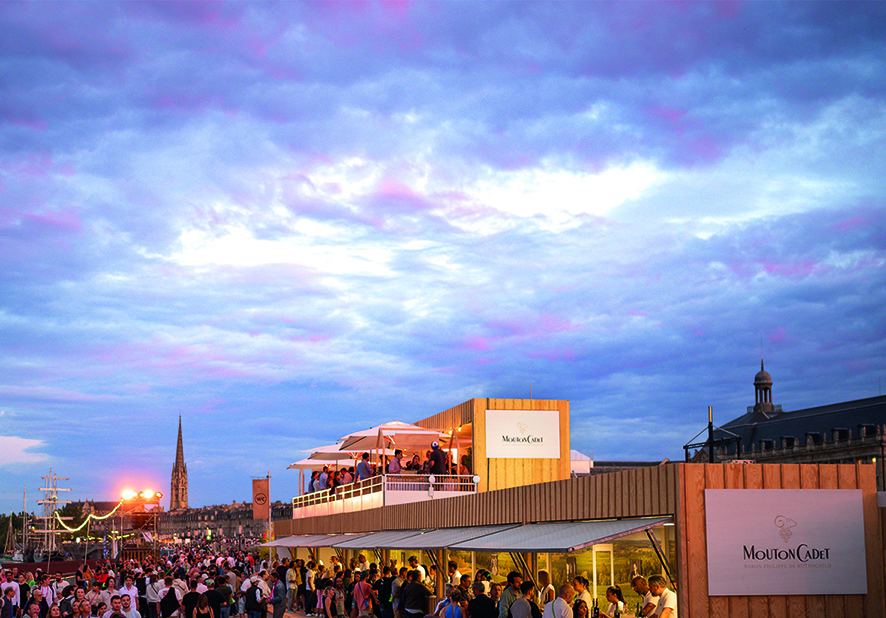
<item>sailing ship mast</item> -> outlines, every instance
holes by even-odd
[[[37,518],[43,520],[43,528],[34,532],[43,534],[44,541],[43,546],[45,551],[49,556],[56,548],[56,519],[55,515],[58,504],[66,504],[71,501],[58,499],[58,492],[63,491],[71,491],[71,488],[61,488],[57,486],[57,481],[62,480],[71,480],[67,477],[59,477],[53,474],[51,467],[48,476],[40,477],[46,481],[46,486],[39,490],[45,492],[44,499],[37,502],[44,505],[44,515]]]

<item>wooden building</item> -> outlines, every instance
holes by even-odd
[[[279,545],[297,547],[303,535],[332,535],[378,531],[408,530],[554,522],[566,522],[667,516],[673,519],[677,561],[669,567],[679,601],[679,612],[682,617],[713,616],[745,617],[758,616],[796,618],[812,616],[882,618],[886,604],[884,589],[883,510],[878,508],[874,465],[865,464],[700,464],[674,463],[655,467],[513,487],[436,501],[389,506],[358,513],[345,513],[328,517],[299,519],[276,523],[276,538],[295,535],[288,544],[283,539]],[[705,489],[728,489],[738,491],[749,489],[795,490],[844,489],[860,490],[862,501],[867,594],[728,596],[709,596]],[[737,522],[743,513],[735,513]]]

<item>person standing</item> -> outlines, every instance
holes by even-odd
[[[286,572],[286,580],[288,588],[287,592],[288,600],[288,609],[291,611],[297,611],[299,603],[299,588],[302,583],[301,572],[299,568],[298,560],[293,560],[290,564],[289,568]]]
[[[370,618],[372,615],[372,610],[374,599],[374,593],[371,586],[367,581],[369,574],[368,572],[360,572],[363,576],[358,579],[353,588],[353,597],[359,618]]]
[[[663,576],[656,575],[649,578],[648,582],[649,590],[652,594],[659,597],[659,598],[653,618],[678,618],[676,594],[667,588],[667,582]]]
[[[556,597],[556,592],[553,586],[550,582],[550,574],[545,570],[538,570],[538,582],[537,603],[540,608],[544,608],[548,603],[553,601]]]
[[[129,618],[142,618],[141,614],[136,608],[132,601],[131,597],[127,595],[121,595],[120,599],[121,601],[121,608],[120,613]]]
[[[119,590],[120,596],[126,595],[130,597],[131,601],[131,605],[134,609],[138,607],[139,592],[137,587],[133,585],[133,579],[131,576],[127,576],[124,581],[125,581],[124,587]]]
[[[575,596],[573,587],[568,584],[564,584],[559,588],[557,598],[545,606],[543,613],[543,618],[573,618],[573,612],[570,606]]]
[[[584,601],[590,609],[592,606],[592,601],[591,596],[588,590],[589,581],[581,575],[576,575],[573,581],[573,586],[575,593],[575,599]]]
[[[408,573],[409,581],[402,586],[400,590],[400,599],[401,617],[418,618],[422,618],[427,612],[428,599],[431,595],[431,591],[421,582],[421,571],[414,569]]]
[[[468,602],[467,609],[468,618],[498,618],[498,614],[493,600],[487,595],[484,583],[480,581],[475,581],[472,585],[472,589],[474,597]]]
[[[223,594],[218,590],[215,578],[210,577],[207,581],[207,591],[202,595],[207,598],[209,606],[212,611],[213,618],[221,618],[223,612],[222,607],[226,605],[227,601]]]
[[[174,580],[172,576],[167,576],[164,581],[164,588],[161,589],[158,594],[157,614],[162,618],[169,618],[180,615],[182,596],[180,592],[174,585]]]
[[[641,576],[635,576],[631,581],[631,587],[636,593],[642,596],[642,600],[640,614],[639,618],[651,616],[656,608],[659,598],[651,593],[647,582],[645,578]]]
[[[522,577],[520,573],[512,570],[507,576],[507,582],[508,586],[504,589],[498,602],[498,606],[499,618],[507,618],[510,607],[520,596],[520,587],[522,583]]]
[[[403,452],[401,449],[396,449],[394,457],[390,461],[388,465],[387,470],[388,474],[400,474],[402,471],[402,461],[401,463]]]
[[[265,604],[261,589],[258,583],[259,579],[258,576],[253,576],[249,581],[250,585],[244,594],[246,611],[248,618],[262,618],[265,610]]]
[[[521,597],[514,601],[510,608],[510,614],[512,618],[542,618],[540,610],[533,600],[535,586],[532,581],[526,581],[521,583],[520,587]]]
[[[431,450],[429,458],[430,462],[430,468],[429,473],[436,475],[444,475],[448,474],[446,462],[446,454],[441,450],[438,442],[434,441],[431,445]]]
[[[372,476],[372,471],[371,467],[369,463],[369,452],[363,452],[361,460],[356,467],[356,477],[358,481],[367,479]]]
[[[286,608],[287,590],[285,585],[276,571],[273,571],[271,577],[271,592],[268,604],[273,606],[273,618],[282,618]]]

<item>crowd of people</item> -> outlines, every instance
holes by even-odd
[[[626,611],[623,594],[618,586],[609,587],[605,595],[610,604],[604,609],[591,599],[586,578],[579,576],[555,590],[547,571],[539,571],[536,583],[523,580],[519,572],[510,572],[505,582],[495,584],[489,571],[478,570],[475,576],[459,574],[455,561],[449,561],[445,587],[445,598],[428,614],[428,598],[434,595],[438,575],[434,566],[429,567],[419,564],[415,556],[409,557],[407,565],[398,568],[394,561],[380,569],[361,555],[345,565],[334,555],[328,568],[321,562],[296,559],[289,564],[285,574],[288,590],[287,608],[291,611],[303,611],[308,618],[617,618]],[[635,577],[630,584],[642,599],[636,615],[654,618],[677,618],[676,597],[662,576]]]
[[[397,449],[393,457],[385,458],[381,465],[371,461],[370,452],[363,453],[360,461],[356,466],[342,467],[337,470],[330,466],[323,466],[322,470],[313,471],[307,489],[307,493],[340,487],[381,474],[383,469],[387,474],[399,474],[405,472],[412,472],[420,474],[449,475],[470,475],[470,457],[463,455],[458,466],[453,462],[451,453],[445,450],[435,441],[426,452],[423,461],[417,453],[409,461],[404,461],[403,450]]]
[[[282,618],[287,597],[287,589],[281,572],[270,570],[266,562],[249,553],[232,550],[220,552],[193,546],[156,561],[150,556],[141,561],[129,560],[115,564],[108,560],[93,570],[84,563],[77,570],[72,583],[57,571],[54,578],[37,570],[35,574],[20,571],[15,567],[4,570],[1,584],[0,618],[267,618]]]
[[[605,592],[609,603],[605,610],[591,598],[588,580],[580,575],[555,589],[548,571],[538,571],[536,582],[524,581],[518,572],[510,572],[504,582],[496,583],[489,572],[480,568],[473,576],[459,573],[456,562],[450,561],[443,576],[446,596],[429,614],[428,599],[434,595],[440,574],[435,566],[422,565],[414,555],[401,567],[394,561],[380,568],[360,554],[345,564],[335,555],[327,568],[322,561],[284,559],[270,563],[254,554],[234,549],[213,550],[208,547],[189,546],[155,561],[151,557],[114,564],[108,560],[93,570],[83,564],[71,582],[61,576],[5,569],[1,583],[0,618],[283,618],[284,611],[303,612],[307,618],[618,618],[626,609],[621,589],[614,585]],[[662,577],[635,577],[630,585],[642,599],[638,615],[655,618],[677,618],[676,597]]]

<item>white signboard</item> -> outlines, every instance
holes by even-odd
[[[867,585],[862,498],[862,490],[706,489],[705,494],[709,594],[713,596],[757,595],[828,595],[867,594]]]
[[[486,458],[560,459],[560,438],[559,411],[486,410]]]

